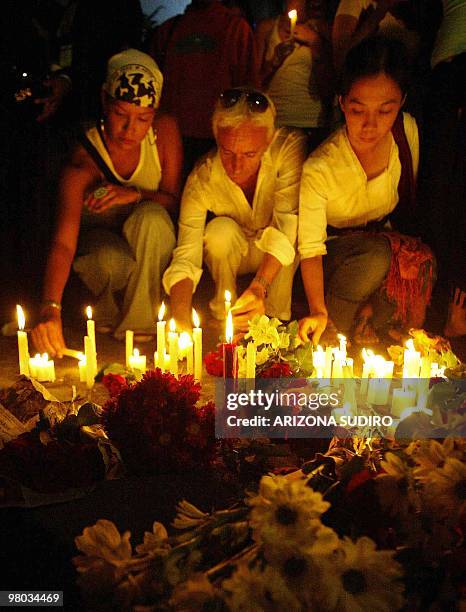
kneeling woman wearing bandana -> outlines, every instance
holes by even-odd
[[[160,300],[161,277],[168,263],[175,244],[175,230],[169,214],[175,212],[179,197],[182,160],[182,146],[176,122],[171,117],[157,113],[162,87],[162,76],[155,62],[148,55],[130,48],[110,58],[106,80],[102,89],[103,118],[100,123],[86,131],[63,172],[59,192],[58,223],[46,269],[39,324],[33,330],[32,337],[38,351],[60,356],[65,346],[62,330],[61,299],[72,266],[96,297],[94,315],[98,331],[113,331],[116,338],[122,339],[128,328],[140,334],[153,334],[155,310]],[[123,295],[119,304],[116,299],[116,291]]]

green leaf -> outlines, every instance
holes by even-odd
[[[299,347],[294,351],[294,355],[297,362],[298,372],[300,375],[309,376],[312,374],[313,370],[312,348],[312,344],[309,342]]]

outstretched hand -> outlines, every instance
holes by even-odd
[[[318,343],[327,326],[328,319],[328,315],[324,313],[319,313],[302,318],[299,322],[299,327],[298,331],[300,340],[304,343],[311,341],[315,347]]]
[[[256,315],[261,315],[265,313],[265,304],[264,300],[263,289],[254,287],[248,287],[237,300],[231,310],[233,321],[235,331],[239,331],[248,332],[248,322]]]
[[[62,322],[60,312],[56,311],[48,314],[34,327],[31,333],[32,340],[37,352],[41,353],[46,353],[52,357],[57,357],[61,358],[66,345],[63,337]]]

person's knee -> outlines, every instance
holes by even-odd
[[[148,201],[140,204],[136,208],[126,221],[123,228],[123,232],[130,245],[134,248],[137,242],[142,238],[156,239],[158,242],[163,252],[171,252],[176,244],[175,229],[168,213],[161,205],[155,202]]]
[[[241,235],[241,231],[238,225],[233,219],[226,217],[216,217],[207,224],[204,235],[204,250],[207,256],[214,256],[218,258],[228,257],[233,250],[238,247],[238,241]]]
[[[380,236],[367,239],[367,250],[361,261],[363,271],[367,265],[367,269],[371,274],[382,282],[389,272],[391,261],[391,250],[388,240]]]
[[[116,245],[106,245],[96,249],[95,254],[95,258],[96,266],[104,277],[110,280],[112,279],[116,280],[120,279],[127,278],[133,269],[135,262],[130,256],[129,252],[124,251]]]

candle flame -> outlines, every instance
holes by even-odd
[[[180,334],[179,341],[179,346],[180,350],[184,350],[192,343],[190,335],[188,332],[183,332]]]
[[[36,353],[34,359],[39,360],[41,359],[41,355],[38,353]]]
[[[231,311],[229,311],[227,316],[226,325],[226,335],[225,333],[227,343],[232,343],[233,339],[233,320],[232,316]]]
[[[133,352],[133,356],[136,358],[138,358],[140,355],[139,349],[135,348],[134,348]]]
[[[415,349],[413,339],[410,339],[406,342],[406,346],[409,351],[414,351]]]
[[[321,345],[317,345],[316,350],[318,352],[323,352],[323,349]]]
[[[17,311],[17,316],[18,326],[19,330],[23,330],[25,326],[25,318],[23,310],[21,306],[17,305],[16,307]]]
[[[161,322],[163,321],[166,309],[164,301],[163,300],[158,313],[158,321]]]
[[[362,355],[364,362],[370,361],[374,356],[374,351],[371,349],[367,349],[363,348],[362,351]]]
[[[192,312],[192,317],[195,329],[200,327],[200,320],[198,315],[195,309],[193,307]]]
[[[48,353],[43,353],[42,358],[43,361],[48,361]]]
[[[172,318],[169,323],[169,328],[170,332],[176,332],[176,324],[174,319]]]
[[[225,290],[225,294],[224,294],[226,303],[227,302],[231,302],[231,292],[229,290]]]
[[[86,312],[88,319],[92,319],[92,310],[91,306],[87,306],[86,311]]]
[[[290,20],[298,19],[297,18],[297,10],[293,9],[288,12],[288,16]]]

